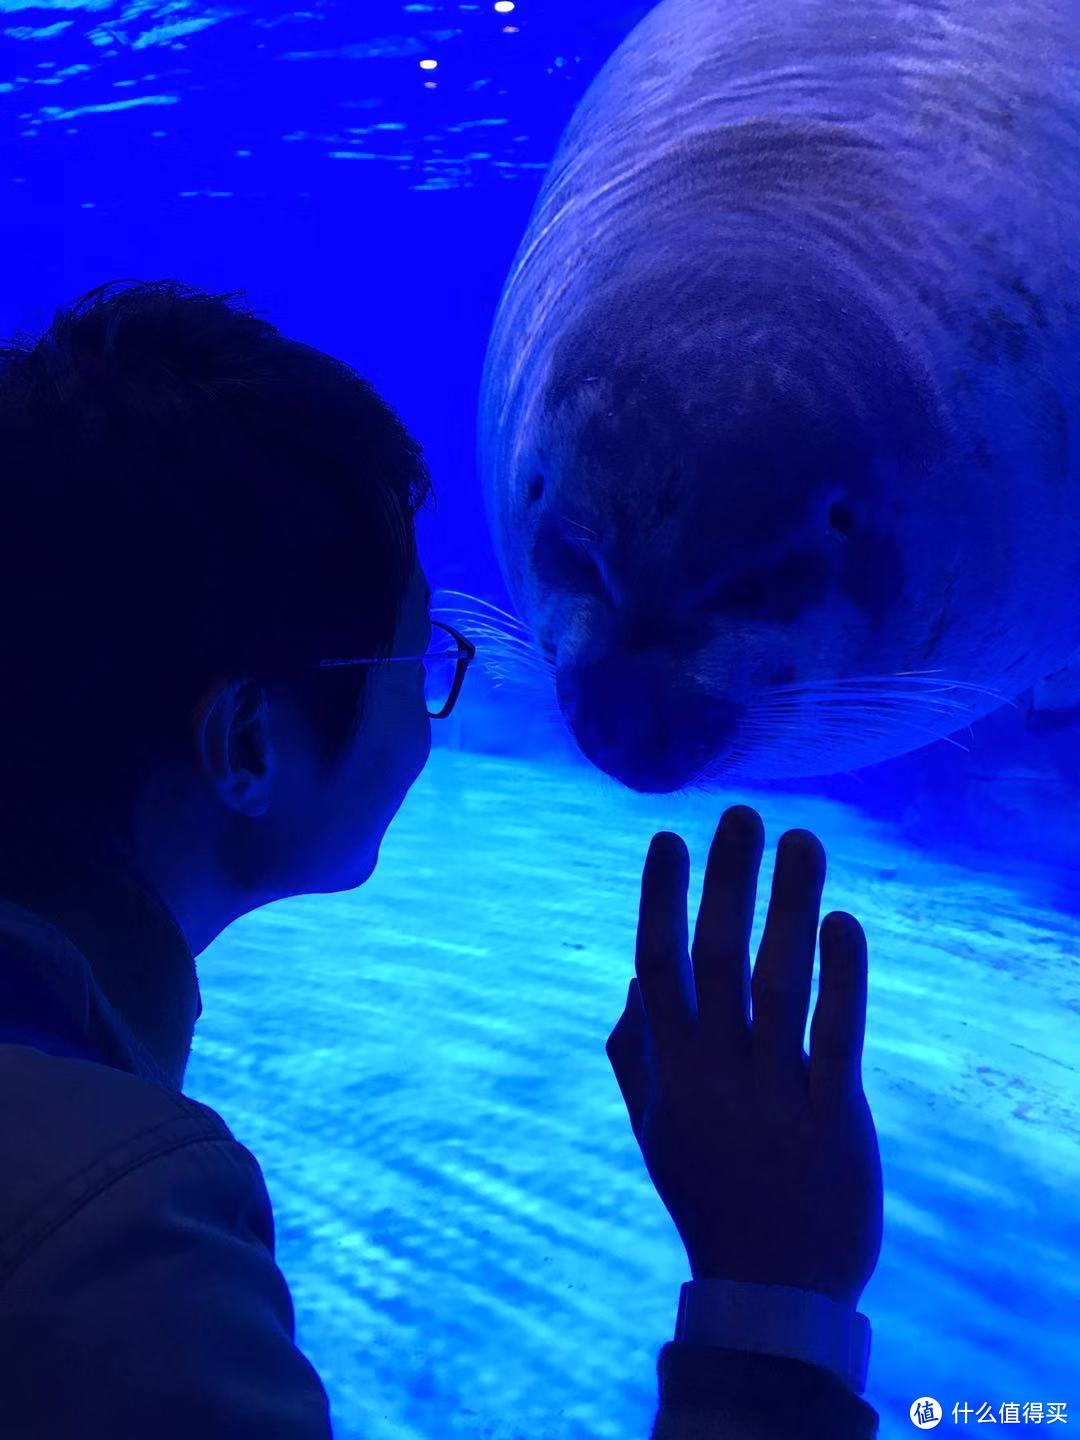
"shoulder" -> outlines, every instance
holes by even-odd
[[[272,1210],[259,1164],[211,1108],[104,1065],[43,1055],[19,1046],[0,1046],[0,1166],[20,1179],[0,1193],[0,1351],[6,1360],[5,1412],[26,1422],[12,1433],[102,1436],[120,1440],[153,1434],[166,1440],[198,1434],[206,1440],[257,1434],[264,1440],[329,1440],[328,1400],[317,1373],[295,1343],[294,1311],[286,1279],[275,1262]]]
[[[268,1207],[262,1175],[253,1156],[238,1143],[223,1119],[208,1106],[107,1065],[47,1054],[24,1045],[0,1044],[0,1173],[12,1178],[0,1190],[0,1281],[60,1225],[121,1180],[173,1155],[175,1171],[182,1155],[205,1175],[216,1170],[222,1184],[245,1189]]]

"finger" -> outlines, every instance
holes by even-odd
[[[816,837],[806,830],[786,831],[779,843],[765,928],[751,982],[753,1013],[752,1035],[755,1056],[767,1066],[803,1068],[803,1045],[812,979],[820,902],[825,873],[825,852]]]
[[[812,1105],[823,1108],[851,1098],[861,1092],[861,1061],[865,1031],[868,961],[865,935],[858,920],[844,912],[832,912],[822,924],[819,992],[811,1026],[809,1082]]]
[[[764,828],[759,814],[747,806],[730,807],[721,818],[710,849],[692,951],[699,1021],[703,1036],[723,1048],[745,1042],[749,1032],[750,979],[749,946],[753,923],[758,874],[764,845]]]
[[[648,1031],[638,983],[635,979],[631,981],[624,1010],[608,1038],[606,1051],[626,1107],[634,1135],[638,1137],[651,1082],[651,1069],[648,1047]]]
[[[635,963],[643,1007],[652,1039],[660,1076],[670,1076],[685,1055],[693,1025],[696,1005],[688,949],[687,895],[690,859],[684,843],[678,835],[663,832],[653,837],[643,871]]]

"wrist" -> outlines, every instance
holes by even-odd
[[[847,1287],[822,1281],[816,1276],[799,1276],[786,1267],[763,1279],[767,1272],[763,1265],[753,1265],[753,1274],[739,1274],[735,1265],[697,1265],[690,1261],[691,1278],[694,1283],[715,1281],[733,1284],[756,1285],[819,1294],[833,1303],[854,1311],[858,1309],[864,1286]]]
[[[831,1371],[858,1394],[864,1390],[872,1331],[867,1317],[858,1313],[854,1305],[838,1302],[821,1293],[787,1286],[702,1278],[683,1284],[674,1339],[679,1342],[776,1355],[818,1365]]]

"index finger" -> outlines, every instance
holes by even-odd
[[[635,962],[642,1000],[652,1037],[658,1069],[663,1073],[682,1053],[697,1015],[688,950],[687,896],[689,876],[689,856],[682,838],[666,831],[655,835],[647,853],[642,879]]]

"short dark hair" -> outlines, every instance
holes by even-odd
[[[21,334],[0,345],[0,811],[24,824],[44,806],[67,824],[96,819],[123,826],[145,767],[184,741],[194,702],[219,677],[253,673],[296,686],[331,759],[356,735],[368,666],[303,673],[304,663],[321,658],[389,654],[416,553],[414,519],[431,490],[422,451],[393,410],[346,364],[285,335],[250,309],[241,290],[212,295],[173,281],[121,281],[101,285],[60,311],[39,338]]]

